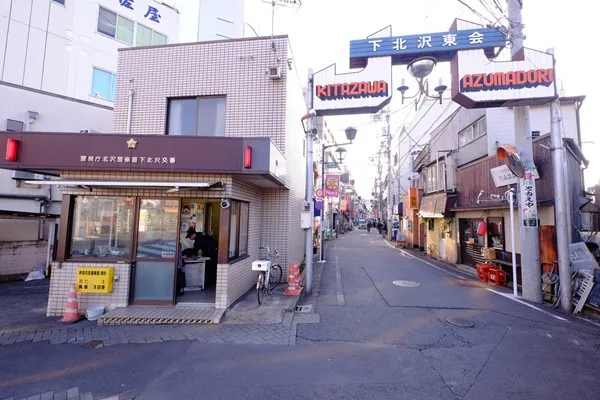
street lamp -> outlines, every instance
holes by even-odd
[[[418,98],[415,102],[415,109],[417,109],[418,100],[423,95],[430,98],[439,99],[440,104],[442,104],[442,95],[447,88],[447,86],[443,84],[441,77],[439,83],[434,89],[437,95],[429,95],[429,83],[426,79],[431,73],[437,64],[437,60],[432,57],[421,57],[411,62],[407,67],[408,72],[418,81],[418,92],[412,96],[406,96],[405,94],[409,88],[405,83],[404,79],[401,80],[401,85],[396,89],[401,92],[403,104],[405,99]]]
[[[345,134],[348,141],[347,143],[337,144],[328,145],[322,144],[322,154],[321,161],[322,165],[321,176],[321,187],[324,191],[325,183],[324,185],[325,165],[325,150],[334,147],[338,147],[336,151],[339,153],[340,163],[343,161],[343,154],[347,151],[341,146],[350,145],[355,138],[357,133],[357,129],[350,126],[345,129]],[[324,209],[322,209],[319,218],[319,258],[318,262],[321,263],[325,262],[324,258],[323,239],[323,219]]]

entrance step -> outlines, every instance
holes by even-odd
[[[148,325],[167,324],[171,325],[176,324],[216,324],[220,323],[225,310],[216,308],[209,306],[187,306],[132,306],[121,308],[117,308],[102,315],[98,320],[98,325]]]

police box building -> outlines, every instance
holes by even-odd
[[[302,127],[299,121],[306,109],[286,35],[271,37],[119,49],[119,56],[112,132],[97,134],[38,132],[0,132],[0,140],[6,155],[0,163],[2,168],[35,172],[54,178],[28,182],[34,185],[58,186],[62,195],[62,208],[54,261],[49,272],[51,280],[47,316],[62,316],[71,284],[76,283],[81,314],[90,306],[106,306],[105,323],[121,323],[141,319],[160,321],[156,307],[142,307],[148,305],[198,305],[193,321],[218,322],[225,309],[253,286],[257,275],[251,269],[252,261],[266,255],[259,248],[266,245],[280,252],[278,261],[284,268],[292,262],[302,262],[304,245],[299,212],[303,203],[305,178]],[[182,255],[195,250],[197,255],[185,268],[185,285],[179,279]],[[194,236],[187,232],[195,232],[212,246],[194,250]]]

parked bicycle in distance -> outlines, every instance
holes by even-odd
[[[267,255],[266,259],[262,259],[252,262],[252,270],[259,272],[256,283],[256,287],[258,304],[261,305],[266,295],[270,295],[273,290],[280,284],[282,276],[282,269],[280,265],[273,262],[280,254],[275,250],[271,251],[267,245],[259,248],[267,250]]]

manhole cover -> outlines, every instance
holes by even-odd
[[[296,312],[305,313],[311,313],[313,309],[313,305],[298,305],[300,306],[296,306]]]
[[[467,328],[470,327],[474,327],[474,323],[471,321],[462,318],[458,318],[448,317],[450,318],[446,318],[446,321],[451,324],[459,327],[463,327]]]
[[[398,281],[393,281],[393,284],[402,287],[406,287],[413,288],[421,286],[420,283],[414,282],[415,281],[400,280],[396,280]]]

